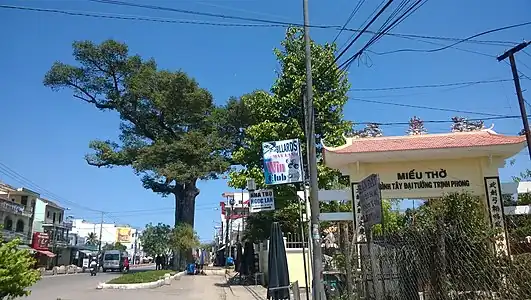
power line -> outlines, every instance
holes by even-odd
[[[346,28],[346,27],[359,10],[363,4],[364,4],[365,0],[359,0],[357,4],[342,27],[340,30],[337,34],[332,42],[332,44],[336,42],[339,37]]]
[[[506,26],[488,30],[475,34],[463,39],[458,40],[451,44],[439,48],[429,49],[400,49],[391,51],[388,53],[407,52],[421,52],[430,53],[437,52],[451,48],[457,45],[471,40],[478,37],[492,33],[520,27],[527,26],[531,25],[531,21],[522,23]]]
[[[482,80],[478,81],[458,82],[451,83],[435,84],[420,85],[404,86],[393,87],[373,88],[353,88],[348,91],[362,91],[366,92],[377,91],[403,90],[408,89],[436,88],[471,85],[484,84],[504,82],[512,81],[514,79],[499,79],[495,80]]]
[[[353,122],[357,125],[364,125],[375,124],[381,126],[391,126],[408,125],[411,123],[407,122]],[[493,117],[479,118],[481,119],[477,118],[466,119],[469,121],[481,121],[496,120],[517,119],[522,117],[515,115],[508,115],[506,116]],[[423,120],[423,123],[453,123],[453,121],[451,120]]]
[[[354,60],[358,57],[368,48],[382,38],[383,35],[397,26],[406,19],[418,9],[424,5],[428,0],[418,0],[412,4],[403,14],[396,19],[384,29],[379,31],[379,33],[375,35],[366,43],[364,47],[360,49],[357,53],[352,56],[340,65],[339,65],[337,69],[348,68]]]
[[[158,18],[142,16],[113,14],[97,12],[89,12],[70,10],[29,7],[8,5],[0,5],[0,8],[5,9],[39,12],[44,13],[63,14],[63,15],[117,20],[150,22],[172,24],[199,25],[209,26],[228,27],[257,28],[285,28],[291,26],[296,26],[301,27],[304,25],[294,22],[279,22],[287,24],[278,24],[274,20],[273,23],[263,24],[235,23],[225,23],[193,20],[166,18]],[[383,35],[401,38],[410,38],[449,41],[463,40],[459,38],[447,37],[431,36],[411,34],[391,33],[382,33]],[[466,43],[478,44],[496,46],[504,46],[513,45],[515,42],[507,41],[477,40],[467,40]],[[319,29],[326,29],[341,30],[341,26],[333,25],[311,25],[308,27]],[[344,31],[359,32],[361,29],[344,28]],[[380,32],[365,30],[364,34],[377,34]]]
[[[329,69],[333,67],[336,63],[350,48],[361,36],[377,19],[388,7],[392,4],[393,0],[388,0],[384,6],[380,9],[376,15],[372,17],[372,19],[368,22],[369,23],[362,28],[358,33],[354,39],[339,53],[331,64],[331,65],[326,68],[324,72],[327,73]]]
[[[213,13],[174,8],[155,5],[142,4],[138,3],[133,3],[121,1],[111,0],[88,0],[88,1],[97,3],[121,6],[141,8],[160,11],[173,12],[192,15],[212,17],[224,19],[230,19],[235,20],[257,22],[270,24],[287,25],[296,25],[295,23],[265,19],[244,17],[238,16]],[[303,26],[301,23],[297,26]],[[325,27],[329,28],[328,26]]]
[[[354,98],[349,98],[349,100],[360,102],[388,105],[403,107],[412,108],[431,110],[440,111],[469,114],[478,115],[497,117],[506,117],[506,115],[497,114],[481,112],[477,112],[471,111],[461,110],[446,108],[433,107],[416,105],[399,103],[388,102],[373,100]]]
[[[59,196],[56,194],[38,185],[32,181],[10,168],[6,165],[0,162],[0,173],[5,175],[20,183],[24,186],[28,186],[30,189],[34,190],[40,194],[47,195],[57,201],[81,208],[90,211],[97,212],[101,212],[103,211],[93,209],[79,204],[75,202],[71,201]]]

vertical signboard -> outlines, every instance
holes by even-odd
[[[486,198],[488,205],[489,214],[491,223],[494,228],[500,230],[503,234],[501,241],[498,242],[496,246],[497,250],[502,253],[507,254],[508,252],[507,234],[506,234],[503,211],[503,203],[500,180],[498,176],[493,177],[485,177],[484,180],[486,191]]]
[[[352,201],[353,221],[354,229],[357,235],[357,241],[360,242],[365,241],[364,236],[364,231],[361,211],[361,207],[359,193],[358,189],[359,183],[355,182],[354,181],[351,185]]]
[[[300,144],[298,139],[289,140],[265,142],[262,145],[264,170],[265,181],[266,185],[274,185],[292,183],[298,183],[303,181],[302,170],[302,166],[300,152]]]
[[[359,198],[361,208],[362,218],[366,229],[372,227],[372,225],[378,224],[382,222],[382,205],[380,189],[380,180],[378,174],[372,174],[360,182],[358,186]]]

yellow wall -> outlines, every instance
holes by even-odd
[[[290,282],[298,281],[299,287],[306,287],[304,272],[304,265],[303,260],[302,249],[298,248],[287,248],[286,253],[289,275]],[[265,243],[259,244],[259,248],[257,252],[259,253],[259,264],[260,270],[264,275],[264,283],[268,282],[268,257],[267,242],[263,242]],[[311,264],[311,258],[308,250],[306,247],[305,251],[309,284],[311,286],[312,271]]]
[[[304,272],[304,266],[302,250],[297,248],[293,249],[288,248],[286,251],[287,260],[289,272],[289,277],[291,282],[298,281],[299,287],[306,287]],[[311,259],[308,249],[305,249],[305,253],[307,266],[307,271],[309,275],[308,278],[309,281],[308,284],[311,285],[312,272],[311,271]]]
[[[485,157],[475,158],[444,160],[416,161],[384,163],[351,164],[348,168],[350,172],[350,177],[352,182],[359,182],[364,178],[371,174],[379,174],[380,180],[384,185],[381,192],[384,199],[399,198],[432,198],[441,197],[443,193],[466,191],[479,196],[485,196],[485,190],[483,178],[487,176],[498,176],[498,168],[503,165],[503,160],[497,159],[489,159]],[[446,178],[429,178],[427,172],[431,173],[435,171],[439,172],[442,170],[446,170]],[[412,170],[416,178],[412,179],[399,179],[398,173],[405,173],[409,174]],[[417,179],[418,174],[423,178]]]

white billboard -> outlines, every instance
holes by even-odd
[[[275,210],[275,207],[273,190],[257,190],[250,193],[249,209],[250,213],[254,213],[262,211],[268,211]]]
[[[303,167],[300,152],[300,143],[298,139],[289,140],[266,142],[262,144],[265,181],[266,185],[274,185],[290,183],[297,183],[303,181],[302,170]]]

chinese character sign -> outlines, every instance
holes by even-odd
[[[501,229],[503,233],[503,240],[500,245],[496,247],[506,253],[507,249],[507,244],[506,246],[507,239],[505,229],[503,210],[503,203],[501,189],[501,185],[498,177],[486,177],[484,178],[486,197],[491,223],[493,227],[497,229]]]
[[[354,224],[354,230],[356,231],[357,235],[357,241],[360,242],[364,242],[365,240],[364,229],[362,217],[361,212],[361,207],[359,195],[358,190],[358,185],[360,184],[352,182],[354,183],[351,183],[352,203],[353,220]]]
[[[361,208],[362,218],[364,223],[367,228],[375,224],[378,224],[382,222],[382,205],[380,189],[380,180],[378,174],[372,174],[360,182],[358,186],[359,198]]]
[[[303,178],[302,173],[302,166],[300,153],[300,144],[298,139],[293,139],[291,140],[287,140],[262,143],[264,170],[265,183],[268,185],[272,185],[302,182]]]

